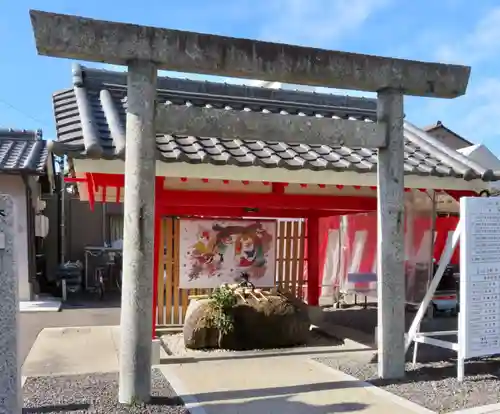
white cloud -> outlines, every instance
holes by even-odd
[[[261,29],[261,38],[266,40],[320,47],[332,47],[345,37],[357,32],[362,25],[376,12],[388,4],[390,0],[274,0],[269,2],[267,14],[270,18],[266,20]]]
[[[105,70],[112,71],[124,72],[127,71],[127,66],[123,65],[106,64],[102,63],[90,62],[80,62],[81,66],[92,68]]]
[[[500,113],[500,79],[492,77],[478,77],[472,79],[466,96],[451,100],[439,99],[432,99],[425,101],[421,98],[408,99],[408,106],[410,117],[417,118],[416,121],[424,125],[434,123],[438,120],[442,121],[445,125],[472,142],[485,144],[493,151],[500,155],[500,148],[498,144],[499,131],[496,121],[496,115]]]
[[[477,23],[471,33],[465,36],[463,40],[459,42],[455,39],[438,46],[435,52],[436,59],[443,61],[457,63],[477,64],[489,59],[493,56],[500,54],[500,7],[496,7],[488,11]]]
[[[486,144],[493,151],[500,155],[500,148],[498,144],[499,132],[495,120],[500,111],[500,78],[497,70],[500,54],[500,7],[495,7],[482,10],[476,21],[468,22],[470,27],[450,27],[443,31],[438,31],[423,33],[416,41],[414,50],[418,49],[423,55],[425,50],[431,51],[431,58],[444,62],[470,65],[472,69],[471,76],[466,95],[453,100],[434,99],[430,100],[418,100],[408,99],[409,116],[422,124],[429,124],[440,120],[447,126],[459,134],[474,142]]]
[[[373,14],[389,4],[391,0],[274,0],[268,2],[265,9],[253,10],[253,18],[257,14],[262,14],[260,21],[260,39],[268,41],[334,49],[340,42],[360,29]],[[301,90],[313,92],[359,96],[372,96],[373,94],[364,92],[340,90],[320,87],[312,87],[304,85],[281,84],[280,88],[295,90]],[[262,81],[235,79],[225,79],[229,83],[246,84],[254,86],[262,86]]]
[[[315,47],[335,48],[344,39],[359,31],[372,15],[389,4],[393,0],[274,0],[266,2],[240,1],[237,7],[230,7],[226,10],[233,19],[244,22],[248,24],[249,19],[258,23],[258,37],[262,40],[305,45]],[[185,73],[160,71],[159,76],[166,76],[209,81],[260,86],[260,81],[231,78],[226,78]],[[290,85],[282,84],[281,87],[285,89],[312,91],[323,93],[370,97],[374,94],[364,92],[339,90],[327,88],[318,88],[301,85]],[[109,70],[126,71],[126,66],[96,64],[92,66]]]
[[[494,144],[498,137],[498,125],[495,121],[497,114],[500,114],[500,101],[498,98],[500,95],[500,78],[483,78],[472,84],[470,93],[463,98],[463,102],[461,102],[462,114],[459,124],[465,135],[470,137],[473,141],[483,142],[487,145]]]

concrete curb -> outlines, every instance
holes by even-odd
[[[329,367],[322,363],[311,359],[307,360],[312,364],[326,371],[335,372],[335,376],[340,376],[345,381],[355,381],[359,383],[368,390],[384,399],[389,401],[404,408],[410,412],[416,414],[437,414],[436,412],[428,409],[396,395],[379,388],[367,382],[361,381],[356,378],[330,367]]]
[[[293,356],[306,356],[317,353],[321,355],[360,352],[374,350],[372,346],[368,345],[370,340],[372,340],[371,336],[364,333],[347,327],[336,325],[331,325],[326,331],[344,340],[344,345],[335,346],[331,345],[323,346],[305,346],[286,348],[261,350],[239,351],[227,351],[200,353],[193,352],[188,355],[178,355],[172,354],[164,337],[170,335],[170,333],[160,336],[160,342],[162,350],[161,355],[161,363],[172,363],[195,362],[199,360],[218,359],[222,358],[229,359],[241,359],[254,357]]]
[[[57,312],[61,311],[62,307],[62,301],[55,299],[40,300],[28,301],[20,301],[19,306],[19,311],[22,313],[28,313],[51,312]]]
[[[161,358],[161,352],[162,348],[160,339],[156,338],[152,340],[152,346],[151,359],[152,365],[156,365],[160,364]]]
[[[168,365],[162,365],[158,367],[160,371],[177,395],[183,402],[186,408],[190,414],[207,414],[206,410],[203,407],[191,393],[184,387],[184,383],[178,377]]]
[[[331,333],[344,339],[346,343],[351,343],[356,344],[356,346],[362,347],[368,350],[371,349],[376,351],[376,347],[374,343],[374,336],[366,333],[362,331],[345,326],[341,325],[331,325],[324,329],[331,332]]]
[[[356,352],[366,352],[371,349],[360,347],[356,348],[336,349],[331,346],[319,346],[317,347],[307,347],[283,348],[274,350],[230,351],[211,352],[178,356],[174,355],[169,355],[164,347],[161,357],[161,363],[180,363],[198,361],[215,360],[223,358],[226,359],[242,359],[256,357],[272,357],[295,356],[307,356],[312,354],[319,353],[318,357],[326,356],[330,354],[346,354]]]
[[[332,346],[305,346],[290,348],[266,349],[246,351],[228,351],[206,352],[194,352],[187,355],[170,355],[166,352],[171,352],[166,344],[164,349],[168,359],[174,359],[178,361],[186,360],[211,359],[217,359],[221,357],[230,357],[235,359],[256,356],[268,357],[289,355],[291,356],[309,353],[313,354],[315,351],[319,353],[325,352],[331,352],[332,354],[353,352],[360,351],[365,351],[370,350],[364,348],[352,349],[348,348],[344,349],[337,349]]]
[[[495,403],[497,404],[491,404],[478,407],[471,408],[455,411],[449,414],[491,414],[500,413],[500,403]]]

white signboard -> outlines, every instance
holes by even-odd
[[[500,198],[461,198],[460,212],[462,225],[460,242],[460,307],[459,330],[459,344],[463,359],[500,354]]]
[[[275,283],[276,251],[276,221],[266,220],[182,219],[180,223],[180,287],[184,289],[199,288],[213,288],[219,286],[223,283],[233,283],[239,280],[242,274],[246,273],[249,279],[257,287],[273,287]]]

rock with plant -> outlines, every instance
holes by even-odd
[[[310,324],[306,304],[289,294],[276,291],[268,292],[258,289],[243,278],[242,282],[230,285],[224,284],[217,288],[209,295],[192,297],[187,311],[183,330],[185,346],[191,349],[205,349],[216,348],[238,350],[263,349],[297,346],[307,342],[309,335]]]

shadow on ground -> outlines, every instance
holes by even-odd
[[[30,414],[53,413],[68,413],[76,411],[88,410],[90,408],[90,404],[76,404],[56,405],[52,405],[44,406],[36,408],[25,408],[22,410],[22,414]]]
[[[343,309],[337,309],[329,308],[325,309],[324,316],[326,322],[334,324],[340,325],[359,330],[369,335],[374,335],[375,328],[377,325],[377,307],[372,305],[365,309],[360,306]],[[424,319],[421,324],[421,331],[424,332],[434,331],[457,330],[457,318],[443,313],[437,317],[430,319]],[[406,332],[408,330],[417,312],[408,310],[407,309],[405,317]]]
[[[375,329],[377,325],[377,308],[374,306],[369,306],[366,310],[361,307],[352,307],[344,309],[329,309],[324,311],[324,322],[326,326],[332,326],[333,332],[336,326],[345,327],[354,331],[358,331],[363,334],[348,338],[372,347],[374,347],[374,341]],[[417,361],[421,363],[443,361],[451,361],[456,359],[456,352],[446,349],[436,347],[424,344],[419,344],[418,348]],[[432,319],[426,319],[421,322],[420,332],[443,331],[451,331],[457,329],[457,318],[444,314]],[[407,310],[405,317],[406,332],[408,331],[415,316],[416,312]],[[411,361],[413,354],[413,344],[407,352],[407,361]],[[457,341],[456,336],[443,336],[439,339],[450,341]],[[371,362],[377,362],[376,351]],[[357,332],[352,332],[353,335]]]
[[[341,413],[360,413],[364,412],[368,409],[369,405],[364,403],[350,402],[344,402],[325,405],[313,405],[299,401],[293,401],[291,397],[268,397],[251,401],[251,405],[252,413],[267,412],[276,412],[268,410],[274,406],[279,407],[279,412],[291,414],[298,413],[318,414]],[[221,403],[223,402],[202,406],[211,412],[216,413],[220,412],[229,413],[246,413],[250,402],[245,402],[237,403],[233,402]]]
[[[103,298],[99,298],[96,293],[90,292],[80,292],[76,294],[69,294],[66,302],[63,302],[62,309],[86,308],[89,309],[115,308],[119,308],[121,305],[121,296],[119,292],[110,291],[105,294]]]
[[[199,403],[217,402],[225,400],[229,400],[249,398],[264,398],[289,397],[300,393],[309,392],[330,391],[334,390],[356,388],[362,388],[366,385],[359,381],[331,381],[312,384],[288,386],[253,389],[249,389],[229,391],[213,391],[213,392],[197,394],[195,398]]]
[[[265,412],[276,412],[270,411],[273,406],[281,413],[298,413],[306,412],[310,414],[343,413],[351,413],[362,412],[368,408],[368,404],[357,402],[344,402],[325,405],[315,405],[296,400],[296,394],[323,391],[329,392],[336,390],[363,387],[362,382],[352,381],[337,381],[333,382],[325,382],[313,384],[267,388],[230,391],[217,391],[208,393],[198,394],[194,396],[189,395],[180,397],[188,401],[192,399],[196,400],[202,407],[207,409],[210,413],[225,412],[246,412],[242,406],[251,404],[252,413]],[[231,401],[233,400],[246,400],[241,402]],[[252,399],[250,403],[247,399]]]

